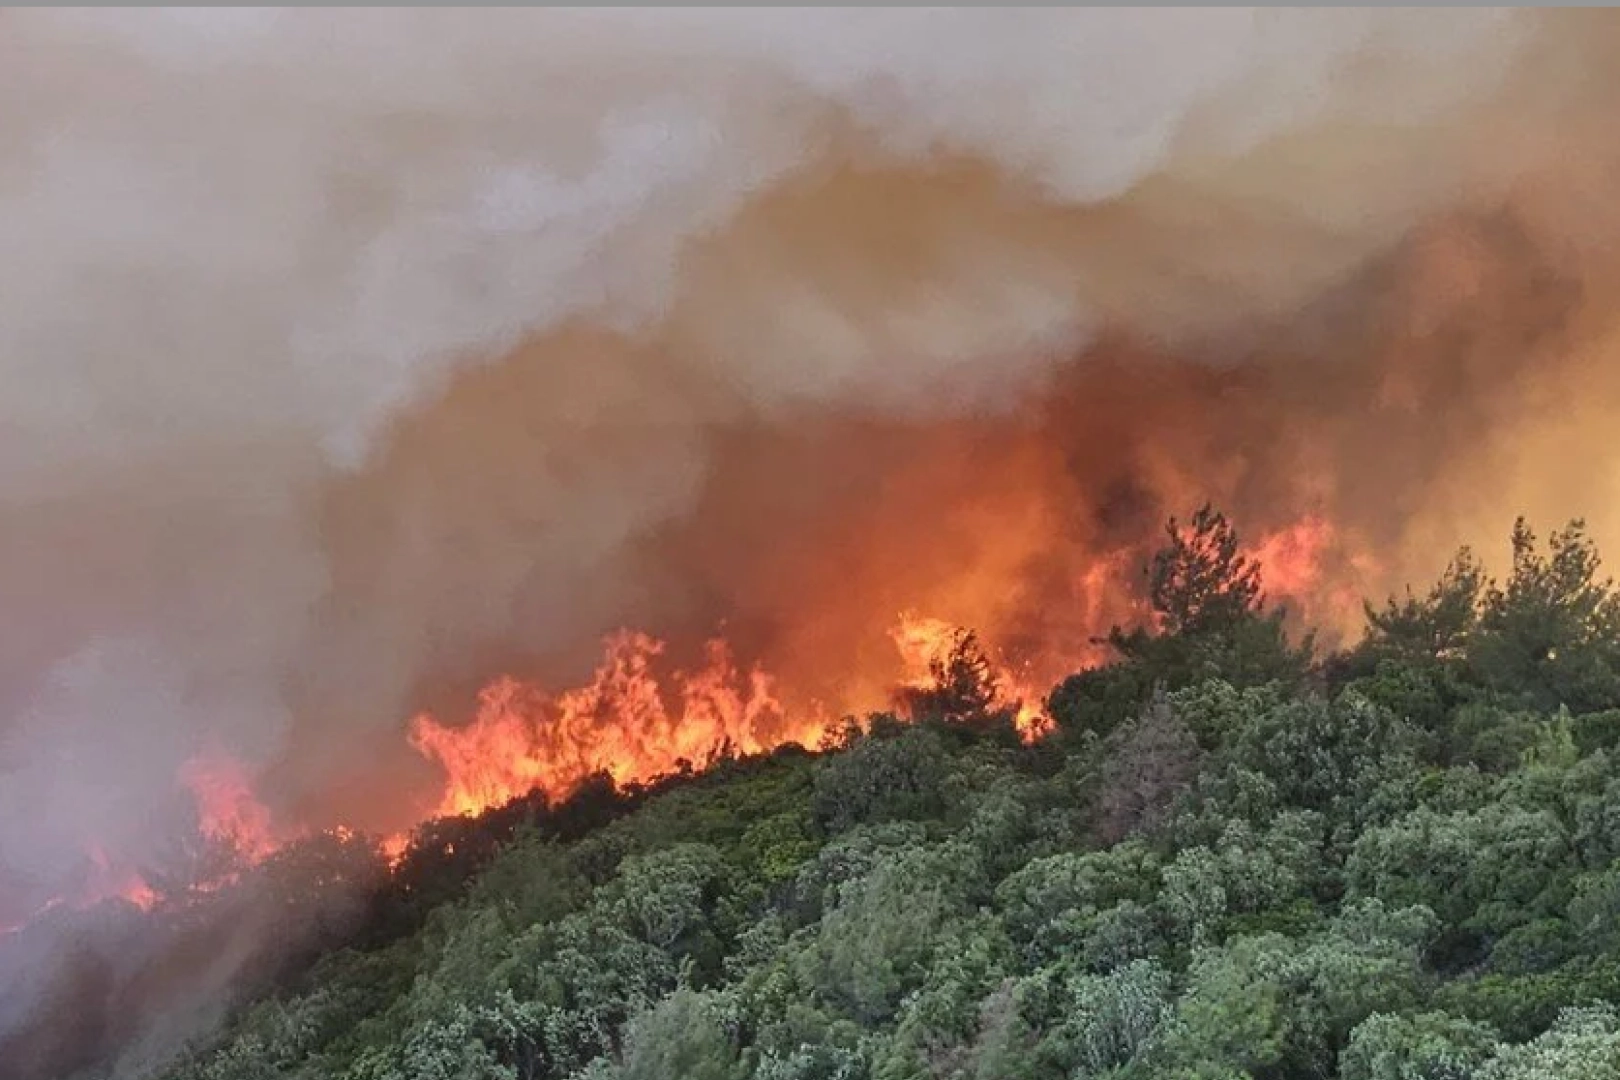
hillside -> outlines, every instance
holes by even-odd
[[[1523,525],[1514,530],[1512,573],[1492,582],[1465,550],[1431,591],[1368,607],[1369,634],[1354,650],[1321,658],[1289,640],[1222,517],[1205,514],[1173,538],[1150,570],[1158,631],[1114,634],[1115,664],[1071,677],[1049,699],[1057,731],[1027,745],[992,702],[971,636],[898,716],[866,717],[823,754],[794,748],[626,793],[596,786],[559,808],[526,799],[485,817],[424,828],[396,874],[368,879],[364,856],[330,852],[327,878],[303,865],[273,912],[310,949],[264,967],[254,1001],[156,1075],[171,1080],[677,1080],[996,1080],[1169,1077],[1232,1080],[1585,1080],[1620,1076],[1620,603],[1578,521],[1541,544]]]

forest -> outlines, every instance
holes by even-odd
[[[1056,731],[1032,744],[1019,740],[971,633],[896,713],[854,719],[826,745],[716,762],[625,791],[604,780],[553,806],[534,796],[481,816],[424,825],[393,873],[361,838],[331,835],[285,848],[239,890],[169,915],[163,955],[212,956],[245,923],[281,928],[273,947],[237,959],[217,1022],[196,1030],[180,1055],[138,1052],[177,1008],[157,963],[94,995],[95,948],[0,1050],[19,1077],[104,1076],[117,1046],[122,1074],[176,1080],[1313,1080],[1592,1080],[1620,1077],[1620,600],[1581,521],[1540,538],[1522,521],[1511,532],[1512,565],[1498,580],[1464,549],[1432,587],[1367,605],[1365,638],[1329,654],[1288,631],[1226,517],[1209,508],[1170,528],[1146,575],[1157,626],[1110,634],[1114,662],[1067,678],[1047,701]]]

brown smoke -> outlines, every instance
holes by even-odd
[[[893,657],[883,632],[904,608],[972,625],[1038,665],[1076,654],[1130,599],[1108,581],[1169,514],[1214,497],[1256,536],[1314,515],[1334,528],[1330,581],[1375,591],[1427,575],[1459,540],[1493,545],[1516,513],[1591,516],[1601,539],[1620,537],[1608,504],[1612,253],[1612,17],[1492,12],[549,12],[10,15],[0,53],[0,368],[9,377],[0,422],[0,909],[26,910],[77,874],[89,842],[135,857],[170,820],[181,763],[216,745],[249,763],[281,816],[393,828],[430,797],[403,725],[417,708],[464,709],[474,687],[503,670],[567,679],[586,669],[602,632],[631,623],[693,646],[719,624],[802,698],[841,706],[875,691]]]

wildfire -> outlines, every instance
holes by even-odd
[[[747,754],[767,752],[791,742],[814,746],[833,731],[838,720],[823,709],[792,719],[775,694],[772,679],[759,667],[741,671],[725,641],[710,641],[702,667],[661,678],[655,666],[667,646],[642,633],[621,632],[608,640],[605,660],[585,687],[555,696],[536,684],[504,676],[482,690],[473,720],[464,727],[450,727],[425,714],[411,722],[411,745],[441,766],[447,781],[436,811],[441,815],[473,814],[534,790],[562,798],[593,774],[608,773],[618,783],[644,782],[708,760],[726,751]],[[943,620],[905,613],[891,632],[903,670],[896,687],[926,688],[934,666],[946,662],[963,629]],[[1039,737],[1052,726],[1041,705],[1042,697],[1023,672],[999,660],[993,670],[998,706],[1013,710],[1018,731],[1029,741]]]
[[[906,670],[901,686],[923,691],[930,686],[938,669],[947,663],[964,638],[966,629],[940,619],[904,612],[890,634],[900,654]],[[1049,732],[1053,723],[1041,704],[1045,695],[1029,683],[1027,673],[989,656],[984,656],[990,666],[989,675],[995,690],[994,707],[1013,710],[1015,726],[1026,742],[1032,742]]]
[[[927,691],[939,681],[967,643],[967,628],[950,620],[904,610],[886,633],[895,650],[889,670],[852,671],[846,696],[835,708],[785,706],[775,681],[760,664],[742,667],[726,640],[710,640],[691,670],[673,670],[665,643],[641,632],[622,631],[607,639],[604,658],[585,686],[555,694],[536,683],[508,676],[495,679],[480,692],[471,722],[452,727],[425,713],[409,722],[409,744],[443,771],[443,787],[431,810],[435,816],[473,815],[534,791],[563,799],[592,776],[605,773],[619,784],[639,783],[708,763],[725,754],[761,754],[791,743],[816,747],[850,716],[891,707],[909,691]],[[176,780],[195,802],[198,834],[229,852],[230,871],[190,884],[193,891],[210,892],[304,833],[281,828],[255,793],[249,771],[224,752],[210,751],[185,763]],[[992,708],[1010,711],[1021,738],[1034,743],[1054,727],[1043,701],[1055,678],[1106,660],[1107,649],[1092,637],[1068,635],[1039,642],[1029,655],[1011,653],[995,641],[978,641],[972,655],[993,689]],[[1353,592],[1326,563],[1342,540],[1324,518],[1310,516],[1264,535],[1247,552],[1260,565],[1267,594],[1311,607],[1313,618],[1349,604]],[[1128,586],[1128,565],[1141,554],[1120,548],[1074,569],[1067,596],[1079,602],[1070,618],[1100,634],[1121,611],[1141,611]],[[148,910],[160,897],[142,876],[95,848],[87,852],[91,871],[76,902],[76,906],[117,896]],[[380,841],[380,853],[394,866],[407,849],[410,834],[403,830]],[[891,693],[866,698],[885,684]]]
[[[1264,535],[1248,553],[1261,568],[1266,592],[1303,610],[1312,626],[1347,637],[1352,636],[1361,616],[1362,590],[1358,587],[1361,582],[1375,577],[1378,569],[1369,553],[1349,547],[1332,522],[1318,515],[1308,515],[1293,524]],[[1330,562],[1336,554],[1344,564],[1330,575]]]
[[[269,811],[256,797],[249,778],[243,767],[227,755],[214,752],[193,759],[181,767],[179,779],[195,798],[199,819],[199,830],[204,837],[228,845],[239,859],[251,864],[261,861],[279,847]]]
[[[591,775],[606,772],[619,783],[643,781],[678,769],[683,762],[697,765],[726,749],[755,754],[820,731],[813,725],[791,726],[763,670],[740,671],[724,641],[710,642],[703,667],[662,680],[653,668],[666,646],[643,633],[622,632],[609,640],[605,660],[586,687],[554,697],[539,686],[507,677],[495,681],[480,694],[474,720],[463,728],[450,728],[423,714],[411,722],[411,744],[443,767],[448,781],[437,811],[445,815],[473,813],[538,788],[551,796],[563,796]]]
[[[139,873],[128,867],[116,865],[99,845],[92,845],[88,853],[92,871],[85,887],[82,902],[95,902],[110,898],[119,898],[136,906],[144,911],[150,910],[157,902],[157,894]]]

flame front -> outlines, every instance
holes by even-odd
[[[117,865],[99,845],[93,845],[88,853],[92,871],[84,891],[84,897],[91,901],[116,897],[145,910],[150,910],[157,902],[157,893],[138,872],[129,867]]]
[[[607,639],[604,657],[588,684],[555,693],[533,681],[502,675],[481,690],[470,722],[453,726],[425,713],[409,722],[409,743],[443,771],[443,787],[431,811],[437,816],[472,815],[536,790],[563,799],[593,775],[608,774],[618,784],[639,783],[708,763],[721,753],[761,754],[791,743],[817,747],[849,717],[895,707],[899,691],[926,689],[969,627],[947,619],[906,610],[884,631],[895,652],[881,671],[850,670],[840,700],[804,702],[789,697],[760,663],[742,667],[727,640],[710,639],[692,670],[667,670],[667,643],[642,632],[623,630]],[[1084,629],[1033,649],[1011,650],[990,635],[984,645],[997,708],[1011,711],[1020,737],[1033,742],[1053,730],[1044,700],[1053,683],[1069,673],[1107,661],[1109,648],[1097,639],[1121,611],[1143,612],[1127,574],[1141,552],[1123,548],[1074,567],[1064,596],[1081,600],[1068,619]],[[1260,564],[1270,596],[1304,607],[1312,617],[1336,618],[1352,606],[1354,593],[1329,572],[1326,561],[1343,539],[1326,519],[1312,514],[1264,535],[1247,552]],[[389,859],[398,859],[407,841],[399,834],[383,843]]]
[[[925,690],[931,683],[938,668],[947,662],[967,631],[944,620],[906,612],[890,633],[907,669],[901,684],[908,689]],[[995,690],[994,707],[1012,712],[1016,729],[1026,742],[1033,742],[1049,732],[1054,724],[1044,707],[1045,691],[1036,688],[1029,677],[1029,665],[1017,669],[998,657],[986,656]]]
[[[474,814],[538,789],[553,798],[565,797],[590,776],[605,773],[621,784],[644,782],[707,762],[722,752],[761,754],[791,743],[813,747],[834,733],[846,717],[892,704],[892,700],[845,701],[840,709],[808,708],[794,712],[782,706],[772,678],[758,666],[742,672],[724,640],[709,641],[703,666],[662,679],[654,667],[667,645],[643,633],[622,632],[608,639],[606,657],[587,686],[555,696],[535,684],[509,677],[498,678],[481,692],[473,719],[463,727],[448,727],[427,714],[411,721],[411,745],[442,768],[446,778],[438,815]],[[946,661],[964,629],[945,620],[905,612],[890,632],[902,668],[894,690],[927,688],[934,666]],[[1023,670],[999,658],[992,659],[997,706],[1012,711],[1021,736],[1031,741],[1046,733],[1052,724],[1043,707],[1044,694]]]
[[[473,814],[538,789],[553,798],[565,797],[591,775],[606,773],[619,783],[645,782],[706,761],[724,749],[744,754],[764,753],[791,742],[813,747],[833,732],[845,716],[892,706],[895,691],[926,689],[968,629],[948,620],[907,611],[887,631],[899,664],[886,699],[870,699],[855,688],[879,681],[852,673],[849,697],[833,709],[786,709],[770,676],[758,666],[741,672],[726,641],[710,640],[702,667],[661,680],[655,668],[667,645],[643,633],[623,631],[608,640],[605,659],[587,686],[555,696],[536,684],[509,677],[498,678],[481,692],[472,721],[453,728],[425,714],[411,721],[411,745],[445,771],[445,788],[436,808],[439,815]],[[995,690],[994,708],[1009,710],[1022,739],[1033,742],[1053,730],[1044,702],[1052,679],[1106,660],[1108,647],[1086,637],[1083,648],[1067,652],[1048,651],[1016,662],[992,646],[984,655]],[[1337,539],[1330,523],[1312,515],[1265,536],[1248,552],[1262,567],[1272,595],[1332,612],[1344,603],[1338,592],[1324,589],[1324,556]],[[1102,558],[1077,572],[1074,593],[1088,601],[1078,616],[1096,636],[1107,630],[1102,614],[1131,607],[1121,557]]]
[[[816,733],[815,725],[790,726],[768,676],[760,669],[740,671],[725,641],[709,642],[704,665],[692,673],[674,673],[667,686],[654,671],[654,662],[664,653],[665,645],[643,633],[623,632],[609,639],[606,657],[588,686],[554,697],[539,686],[505,676],[482,690],[473,722],[453,729],[424,714],[411,721],[411,745],[442,766],[448,779],[437,812],[442,815],[475,813],[536,789],[562,798],[588,777],[606,772],[618,783],[645,781],[687,765],[699,765],[725,748],[749,755]]]
[[[667,660],[668,644],[648,634],[625,630],[608,637],[603,659],[586,685],[556,694],[532,681],[502,675],[480,691],[470,722],[454,726],[422,713],[408,723],[409,744],[442,771],[442,788],[430,804],[431,816],[473,815],[537,790],[553,800],[565,798],[593,776],[607,774],[619,785],[641,783],[708,764],[722,754],[763,754],[793,742],[813,749],[840,731],[846,718],[889,709],[909,718],[907,692],[927,691],[938,680],[971,628],[960,622],[907,610],[882,631],[893,649],[887,663],[850,671],[837,701],[803,700],[787,694],[761,663],[742,665],[726,639],[709,640],[691,670],[676,670]],[[1062,613],[1043,612],[1043,628],[1062,627],[1062,634],[1036,634],[1034,646],[1008,647],[1008,626],[995,626],[978,643],[993,694],[992,708],[1007,711],[1025,742],[1037,741],[1054,729],[1044,701],[1055,680],[1108,659],[1108,647],[1097,639],[1123,611],[1147,617],[1127,569],[1141,563],[1141,549],[1119,548],[1067,569]],[[256,795],[251,773],[230,755],[215,749],[186,761],[175,779],[194,801],[197,834],[223,849],[227,859],[187,885],[192,893],[211,892],[311,829],[284,827]],[[1344,540],[1323,517],[1309,515],[1264,535],[1246,551],[1260,566],[1267,596],[1303,608],[1311,621],[1347,618],[1360,596],[1331,559]],[[141,873],[92,846],[84,886],[76,896],[50,901],[81,906],[117,896],[148,910],[162,899]],[[407,827],[380,841],[383,857],[396,864],[410,843]],[[960,582],[944,582],[940,593],[961,609]],[[1354,571],[1365,557],[1353,552],[1342,561]]]
[[[227,845],[239,859],[250,864],[257,863],[275,851],[279,844],[273,828],[270,812],[256,797],[249,777],[242,765],[224,754],[212,753],[189,760],[180,770],[180,781],[191,793],[197,805],[200,832],[205,838]]]

